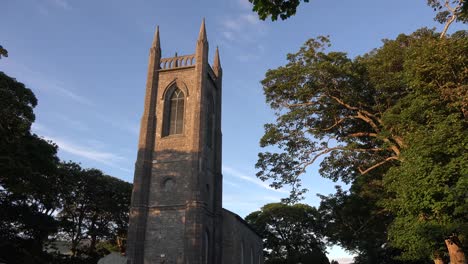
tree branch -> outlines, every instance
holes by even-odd
[[[451,7],[449,2],[451,1],[447,0],[446,0],[444,5],[451,14],[451,16],[449,20],[446,23],[443,30],[440,35],[440,37],[441,39],[445,37],[446,33],[447,32],[450,25],[456,20],[458,16],[457,11],[458,10],[462,7],[463,1],[464,0],[459,0],[459,4],[454,8]]]
[[[345,107],[350,110],[354,110],[367,116],[371,118],[374,118],[377,122],[381,124],[382,123],[380,119],[373,114],[365,110],[358,107],[352,106],[344,102],[344,101],[337,97],[336,96],[328,95],[329,97],[333,99],[341,105]]]
[[[375,169],[392,160],[398,160],[398,157],[392,156],[391,156],[380,162],[372,166],[365,170],[363,170],[360,168],[358,168],[358,169],[361,174],[362,175],[366,174],[371,171]]]
[[[377,133],[363,132],[356,132],[358,133],[353,133],[345,137],[362,137],[366,136],[373,137],[377,137],[378,135]]]

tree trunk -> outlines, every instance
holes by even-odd
[[[439,257],[435,257],[434,260],[434,264],[445,264],[443,259]]]
[[[462,245],[461,244],[457,236],[453,236],[445,240],[445,243],[447,247],[449,253],[450,259],[450,263],[453,264],[467,264],[466,260],[465,255],[460,245]]]

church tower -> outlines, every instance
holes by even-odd
[[[212,66],[208,62],[208,43],[204,20],[200,28],[195,54],[161,58],[159,28],[157,28],[150,51],[143,115],[141,121],[137,158],[135,169],[127,245],[127,264],[173,263],[182,264],[222,264],[222,185],[221,162],[221,115],[222,71],[217,48]]]

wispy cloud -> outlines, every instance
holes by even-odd
[[[241,13],[224,17],[220,22],[221,41],[223,42],[225,47],[235,47],[242,50],[241,55],[236,57],[239,61],[244,62],[258,60],[265,52],[264,48],[260,45],[262,37],[267,34],[267,24],[259,19],[255,13],[242,11]]]
[[[38,122],[35,122],[33,123],[31,128],[33,132],[35,132],[45,134],[50,132],[50,130],[48,129],[43,125]]]
[[[221,22],[221,28],[222,35],[226,41],[232,42],[243,43],[249,43],[256,42],[260,36],[266,32],[266,24],[259,20],[255,14],[249,13],[240,13],[242,14],[233,15],[225,17]]]
[[[48,87],[48,89],[51,89],[55,91],[56,93],[69,98],[70,99],[76,102],[86,105],[93,105],[93,103],[88,99],[68,89],[63,88],[64,85],[59,85],[52,83],[50,83]]]
[[[241,14],[235,17],[226,18],[223,22],[223,24],[226,30],[229,30],[234,32],[238,32],[243,31],[246,27],[258,25],[259,24],[259,20],[258,19],[255,15],[251,14]]]
[[[95,150],[89,147],[78,145],[70,141],[56,137],[44,136],[44,139],[49,140],[53,142],[58,145],[59,149],[60,150],[77,156],[98,162],[106,165],[112,167],[119,169],[126,172],[131,172],[131,170],[122,167],[118,165],[120,163],[126,160],[125,158],[116,154],[110,152],[102,151]]]
[[[100,120],[114,127],[130,133],[134,135],[139,135],[139,126],[138,124],[125,119],[119,118],[114,118],[111,116],[104,115],[100,114],[96,114],[95,117]]]
[[[236,187],[240,187],[240,185],[231,181],[224,179],[223,178],[223,183],[224,183],[231,186]]]
[[[248,9],[251,10],[253,5],[251,5],[253,4],[248,1],[250,0],[238,0],[238,3],[240,7],[244,9]]]
[[[90,127],[84,122],[76,118],[71,118],[71,117],[61,113],[56,112],[52,114],[59,120],[59,122],[67,124],[67,125],[75,130],[88,131],[90,130]]]
[[[250,176],[235,169],[231,167],[223,165],[222,169],[224,174],[230,175],[243,180],[246,181],[250,182],[256,185],[265,189],[277,192],[284,193],[288,193],[287,191],[279,189],[275,189],[271,187],[266,183],[254,177]]]
[[[66,87],[70,87],[71,85],[58,80],[53,78],[48,77],[40,71],[34,70],[29,67],[22,64],[16,63],[13,61],[9,61],[10,66],[13,68],[18,76],[15,76],[22,80],[30,87],[34,90],[37,89],[45,92],[52,93],[58,96],[69,99],[77,103],[90,106],[95,104],[93,102],[84,96],[80,95],[74,91],[70,88],[63,88]]]
[[[279,197],[272,196],[258,195],[253,194],[249,196],[245,196],[241,197],[237,195],[232,195],[226,194],[224,195],[223,196],[223,202],[229,203],[233,203],[240,202],[250,203],[253,201],[264,203],[267,202],[279,202],[281,198]]]
[[[49,3],[55,6],[66,10],[70,10],[71,8],[71,7],[68,1],[64,0],[48,0]]]
[[[266,204],[275,202],[279,202],[281,199],[280,197],[266,196],[261,193],[254,193],[250,192],[246,194],[231,193],[231,194],[224,192],[223,197],[223,207],[233,211],[241,216],[245,216],[255,210],[259,209]]]

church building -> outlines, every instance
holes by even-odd
[[[135,169],[127,243],[127,264],[263,264],[263,250],[262,239],[240,216],[222,208],[222,136],[221,127],[222,71],[218,49],[216,49],[213,64],[208,63],[208,43],[204,20],[199,32],[195,53],[167,58],[161,58],[159,27],[156,31],[150,51],[143,115],[141,121],[137,158]]]

